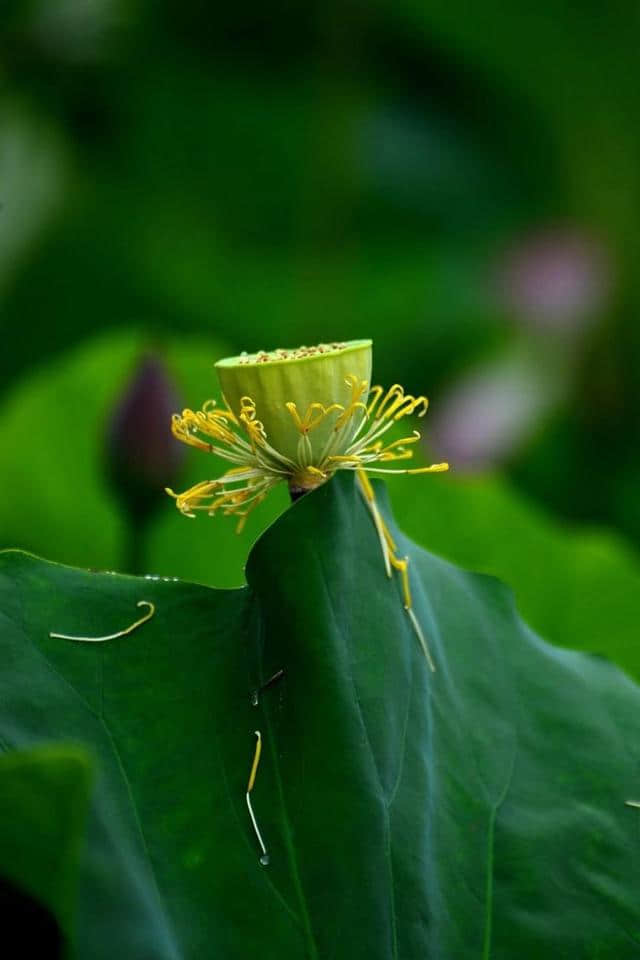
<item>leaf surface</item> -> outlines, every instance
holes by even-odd
[[[3,916],[3,933],[9,942],[19,942],[24,955],[62,956],[63,942],[68,946],[72,942],[77,885],[77,869],[84,840],[92,774],[90,758],[84,750],[69,745],[49,745],[26,751],[11,751],[0,756],[0,912]]]
[[[376,489],[402,553],[410,556],[414,606],[431,646],[438,670],[430,673],[402,603],[399,582],[386,579],[375,530],[350,476],[341,476],[297,503],[268,530],[251,553],[247,588],[224,592],[185,583],[82,572],[9,551],[0,558],[4,670],[0,680],[0,736],[12,748],[48,739],[87,743],[99,760],[78,908],[78,957],[102,960],[119,951],[128,958],[286,957],[331,960],[433,960],[525,957],[632,958],[640,948],[638,813],[623,802],[639,798],[640,691],[622,672],[601,659],[547,646],[518,619],[509,591],[491,578],[463,572],[416,547],[393,527],[381,486]],[[137,618],[140,599],[156,604],[155,616],[134,632],[101,645],[49,638],[49,631],[92,636],[122,629]],[[251,800],[271,861],[263,868],[245,800],[257,729],[264,746]],[[255,708],[251,692],[283,668],[285,676],[261,692]]]

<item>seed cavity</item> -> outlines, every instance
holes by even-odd
[[[335,342],[327,344],[320,344],[313,346],[303,346],[293,349],[278,348],[270,351],[261,350],[253,354],[243,353],[238,361],[241,365],[245,364],[266,363],[287,360],[297,360],[308,357],[312,357],[340,352],[347,346],[347,342]]]

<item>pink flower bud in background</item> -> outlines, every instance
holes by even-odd
[[[594,238],[577,230],[552,228],[543,231],[529,234],[508,249],[497,267],[497,297],[502,307],[510,311],[522,324],[541,330],[564,332],[578,331],[589,326],[606,304],[612,285],[612,271],[608,255],[601,244]]]
[[[540,419],[557,401],[559,385],[547,374],[543,365],[539,364],[533,354],[516,353],[504,356],[494,362],[464,376],[441,397],[432,412],[429,436],[430,446],[440,456],[446,457],[455,471],[486,469],[503,461],[528,439]]]

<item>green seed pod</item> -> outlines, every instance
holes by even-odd
[[[222,392],[230,410],[239,418],[243,407],[243,398],[250,398],[255,406],[255,418],[262,422],[269,445],[287,458],[298,462],[300,438],[311,434],[312,445],[309,462],[313,464],[329,440],[341,410],[334,406],[335,416],[322,416],[322,410],[338,404],[347,409],[352,402],[353,389],[349,382],[354,379],[367,387],[359,396],[360,403],[366,402],[370,384],[372,360],[372,340],[357,340],[343,343],[323,344],[313,347],[246,354],[221,360],[216,365]],[[353,433],[358,422],[355,417],[346,428]]]
[[[172,416],[172,432],[179,441],[228,461],[232,465],[217,479],[202,480],[181,494],[166,488],[183,514],[194,518],[200,511],[237,517],[240,531],[248,516],[277,485],[287,482],[293,500],[327,481],[339,470],[357,471],[360,486],[371,505],[374,497],[366,474],[420,474],[447,471],[447,463],[412,468],[388,466],[397,462],[409,460],[421,434],[415,429],[395,439],[389,430],[410,415],[425,416],[429,402],[424,395],[409,395],[398,382],[387,389],[370,385],[372,345],[370,339],[235,356],[219,361],[216,366],[227,407],[208,399],[197,412],[188,408]],[[410,603],[405,561],[385,555],[388,574],[393,566],[404,573],[407,610]],[[389,539],[375,520],[382,544]]]

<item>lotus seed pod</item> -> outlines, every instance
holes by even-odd
[[[278,484],[287,482],[293,500],[326,482],[339,470],[357,471],[360,486],[372,510],[382,544],[389,539],[382,529],[367,473],[422,474],[448,470],[446,462],[427,466],[394,468],[390,464],[411,459],[414,446],[421,440],[418,430],[393,437],[394,426],[411,415],[424,416],[429,403],[424,395],[410,396],[397,382],[386,390],[380,385],[371,387],[372,341],[362,340],[246,355],[220,360],[216,365],[226,407],[208,399],[199,410],[186,409],[172,416],[172,433],[183,443],[227,460],[232,465],[217,479],[202,480],[181,494],[165,488],[183,514],[192,518],[201,512],[236,516],[240,531],[248,516]],[[395,558],[395,568],[404,572],[407,610],[410,610],[406,561]],[[385,553],[387,571],[391,576],[391,561]]]
[[[316,425],[314,413],[337,403],[348,409],[352,398],[352,388],[347,380],[354,378],[367,385],[360,398],[361,402],[366,402],[371,377],[372,357],[372,340],[357,340],[288,350],[282,349],[228,358],[218,361],[216,367],[222,391],[230,410],[239,418],[243,405],[243,398],[249,398],[254,402],[256,419],[262,422],[269,445],[283,455],[295,461],[298,457],[300,434],[308,432],[304,427],[296,429],[295,413],[287,405],[295,404],[295,411],[302,422],[307,415],[313,432],[314,459],[323,449],[335,428],[335,417],[326,417]],[[355,417],[350,425],[351,433],[343,439],[348,440],[355,430],[358,422]]]

